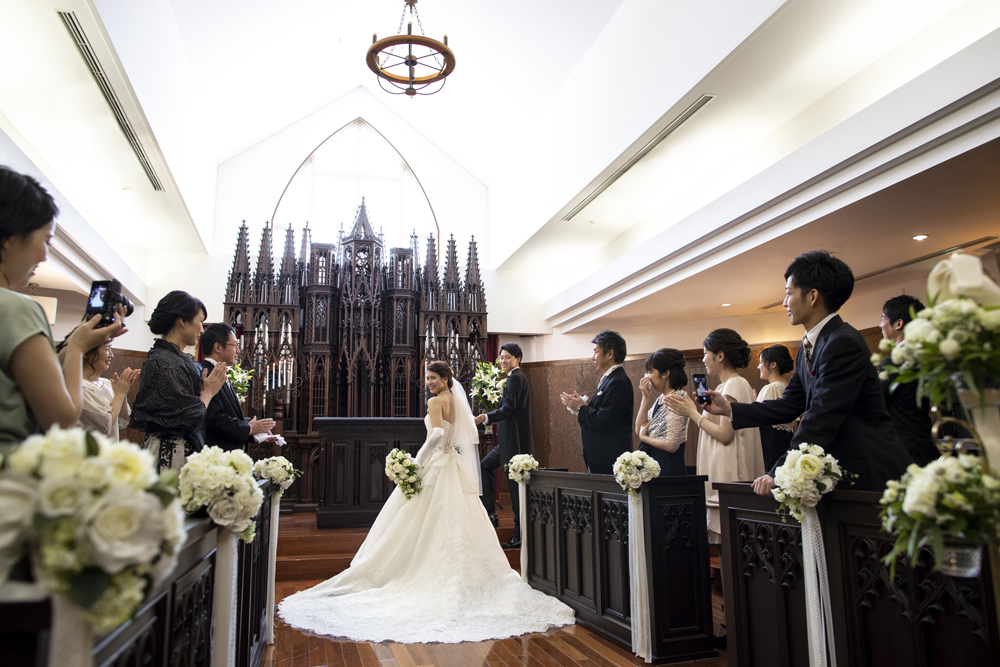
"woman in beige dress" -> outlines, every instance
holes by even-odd
[[[752,481],[765,473],[759,429],[733,430],[730,420],[701,412],[689,396],[671,395],[664,398],[673,409],[686,415],[699,426],[697,461],[697,474],[709,476],[706,485],[706,500],[709,543],[717,544],[721,543],[721,528],[718,492],[711,487],[714,482]],[[703,360],[708,374],[718,376],[722,382],[715,390],[732,402],[751,403],[754,399],[750,383],[738,373],[738,369],[747,367],[750,360],[750,348],[737,332],[730,329],[718,329],[711,332],[703,343]]]

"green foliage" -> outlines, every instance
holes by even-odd
[[[480,410],[488,412],[498,408],[503,389],[507,381],[505,376],[497,365],[481,361],[477,366],[472,382],[470,396],[478,400]]]

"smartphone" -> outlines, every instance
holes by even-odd
[[[697,401],[702,404],[710,403],[710,397],[707,392],[708,392],[707,379],[705,374],[692,374],[692,376],[695,386],[697,397]]]

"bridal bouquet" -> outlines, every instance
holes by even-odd
[[[508,473],[508,478],[519,484],[526,483],[530,478],[530,473],[539,467],[538,461],[528,454],[520,454],[512,457],[508,463],[504,466]]]
[[[252,519],[258,512],[263,501],[263,494],[252,475],[253,461],[246,453],[237,450],[225,451],[217,447],[208,447],[190,456],[180,473],[180,496],[184,510],[190,514],[205,506],[208,513],[216,524],[237,533],[240,538],[248,543],[254,540],[256,526]]]
[[[248,392],[254,371],[253,369],[245,370],[239,363],[228,368],[226,374],[230,384],[240,400],[244,400]]]
[[[252,471],[255,479],[269,479],[277,490],[279,495],[289,488],[295,480],[301,473],[295,470],[291,462],[283,456],[276,456],[254,462]]]
[[[422,481],[419,475],[419,466],[414,461],[411,455],[397,448],[392,450],[386,459],[385,471],[390,480],[399,486],[404,497],[408,500],[418,494],[421,490]]]
[[[956,456],[942,456],[922,468],[912,463],[899,481],[890,480],[880,502],[884,507],[881,515],[883,531],[896,534],[896,541],[892,550],[884,559],[891,566],[893,578],[897,555],[906,554],[911,564],[915,564],[917,552],[926,545],[932,545],[936,567],[941,568],[945,537],[957,537],[981,544],[1000,544],[1000,476],[985,473],[978,457],[966,454]]]
[[[848,474],[839,467],[837,459],[826,453],[821,446],[802,443],[799,448],[790,450],[787,454],[784,464],[777,468],[775,476],[776,488],[772,489],[773,496],[780,504],[779,512],[785,522],[785,516],[788,512],[801,523],[804,519],[804,511],[806,507],[815,507],[823,495],[832,491],[836,484]]]
[[[659,476],[661,471],[660,465],[646,453],[641,451],[625,452],[617,458],[613,467],[613,471],[616,480],[633,502],[638,495],[641,485]]]
[[[184,518],[176,492],[176,474],[170,471],[157,476],[152,455],[130,442],[113,442],[101,434],[78,428],[62,430],[56,425],[47,434],[31,436],[5,457],[0,468],[0,584],[7,580],[14,566],[27,555],[36,581],[51,592],[64,594],[80,608],[96,634],[105,634],[132,617],[137,607],[143,602],[149,580],[160,581],[170,573],[185,537]]]
[[[478,400],[480,410],[490,412],[498,407],[502,393],[507,381],[507,377],[500,377],[504,374],[496,364],[482,362],[477,365],[471,385],[470,397]]]

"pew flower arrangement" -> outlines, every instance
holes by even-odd
[[[105,634],[130,618],[142,602],[151,581],[160,581],[172,571],[185,536],[184,517],[176,491],[177,476],[172,470],[157,476],[152,455],[130,442],[112,442],[103,435],[78,428],[63,430],[55,426],[47,434],[31,436],[6,456],[0,469],[0,585],[8,578],[13,567],[27,555],[35,581],[50,592],[63,595],[78,607],[96,634]]]
[[[933,549],[936,567],[941,568],[946,537],[956,537],[980,544],[1000,544],[1000,476],[984,472],[980,459],[974,455],[960,454],[956,456],[943,456],[922,467],[912,463],[900,480],[890,480],[880,502],[884,507],[881,513],[882,530],[896,535],[896,543],[885,559],[894,578],[896,558],[902,554],[907,555],[912,566],[916,563],[916,554],[927,544]]]
[[[180,473],[180,497],[184,510],[190,514],[205,506],[214,523],[235,532],[246,543],[253,542],[256,527],[253,518],[258,512],[263,501],[263,494],[252,476],[253,461],[246,453],[236,450],[226,452],[218,447],[208,447],[190,456]]]
[[[633,503],[639,495],[639,490],[642,484],[658,477],[661,471],[660,465],[646,453],[641,451],[622,453],[616,460],[613,466],[613,473],[617,482],[630,497]]]
[[[792,449],[787,453],[785,461],[775,472],[775,481],[777,485],[771,493],[780,504],[778,512],[784,522],[789,512],[797,521],[804,522],[806,507],[815,507],[823,496],[833,490],[837,483],[849,474],[841,469],[837,460],[818,445],[803,443],[796,449]]]
[[[422,480],[419,474],[419,465],[415,463],[411,455],[397,448],[392,450],[386,459],[385,471],[390,480],[399,486],[404,497],[409,500],[420,492],[422,487]]]
[[[512,457],[504,467],[508,474],[509,479],[519,484],[526,483],[530,478],[530,472],[538,469],[539,465],[536,459],[529,454],[519,454]]]
[[[254,477],[259,480],[266,479],[271,481],[279,497],[284,491],[288,489],[301,474],[288,459],[282,456],[276,456],[256,461],[252,470]]]
[[[244,400],[248,392],[254,371],[253,369],[247,370],[243,368],[240,364],[235,364],[227,369],[226,375],[229,382],[240,401]]]
[[[488,412],[496,409],[499,405],[500,398],[507,381],[498,365],[482,362],[477,365],[471,385],[470,397],[478,399],[480,409]]]

